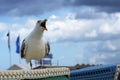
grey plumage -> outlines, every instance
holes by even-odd
[[[45,56],[46,58],[49,54],[50,50],[50,45],[48,41],[45,45]]]
[[[22,42],[21,51],[21,58],[25,58],[25,38]]]

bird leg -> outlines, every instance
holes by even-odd
[[[30,66],[32,70],[32,62],[30,60]]]

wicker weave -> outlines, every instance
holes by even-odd
[[[29,70],[14,70],[0,71],[0,80],[19,80],[23,79],[21,80],[28,79],[34,79],[37,80],[35,79],[46,80],[53,80],[55,76],[55,79],[58,78],[67,78],[65,77],[66,75],[69,76],[70,72],[68,68],[45,68],[47,69],[43,69]],[[63,80],[68,80],[66,79],[61,79]],[[56,79],[58,80],[60,80],[60,79]]]

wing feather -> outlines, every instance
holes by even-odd
[[[46,58],[49,54],[50,50],[50,45],[48,41],[47,42],[45,45],[45,56]]]
[[[21,50],[21,58],[25,58],[25,52],[26,48],[25,50],[26,46],[25,43],[25,38],[22,43]]]

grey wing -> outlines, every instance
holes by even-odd
[[[45,45],[45,56],[46,58],[49,54],[50,50],[50,45],[48,41]]]
[[[26,46],[25,43],[25,38],[22,43],[21,50],[21,58],[25,58],[25,52],[26,48],[25,50]]]

